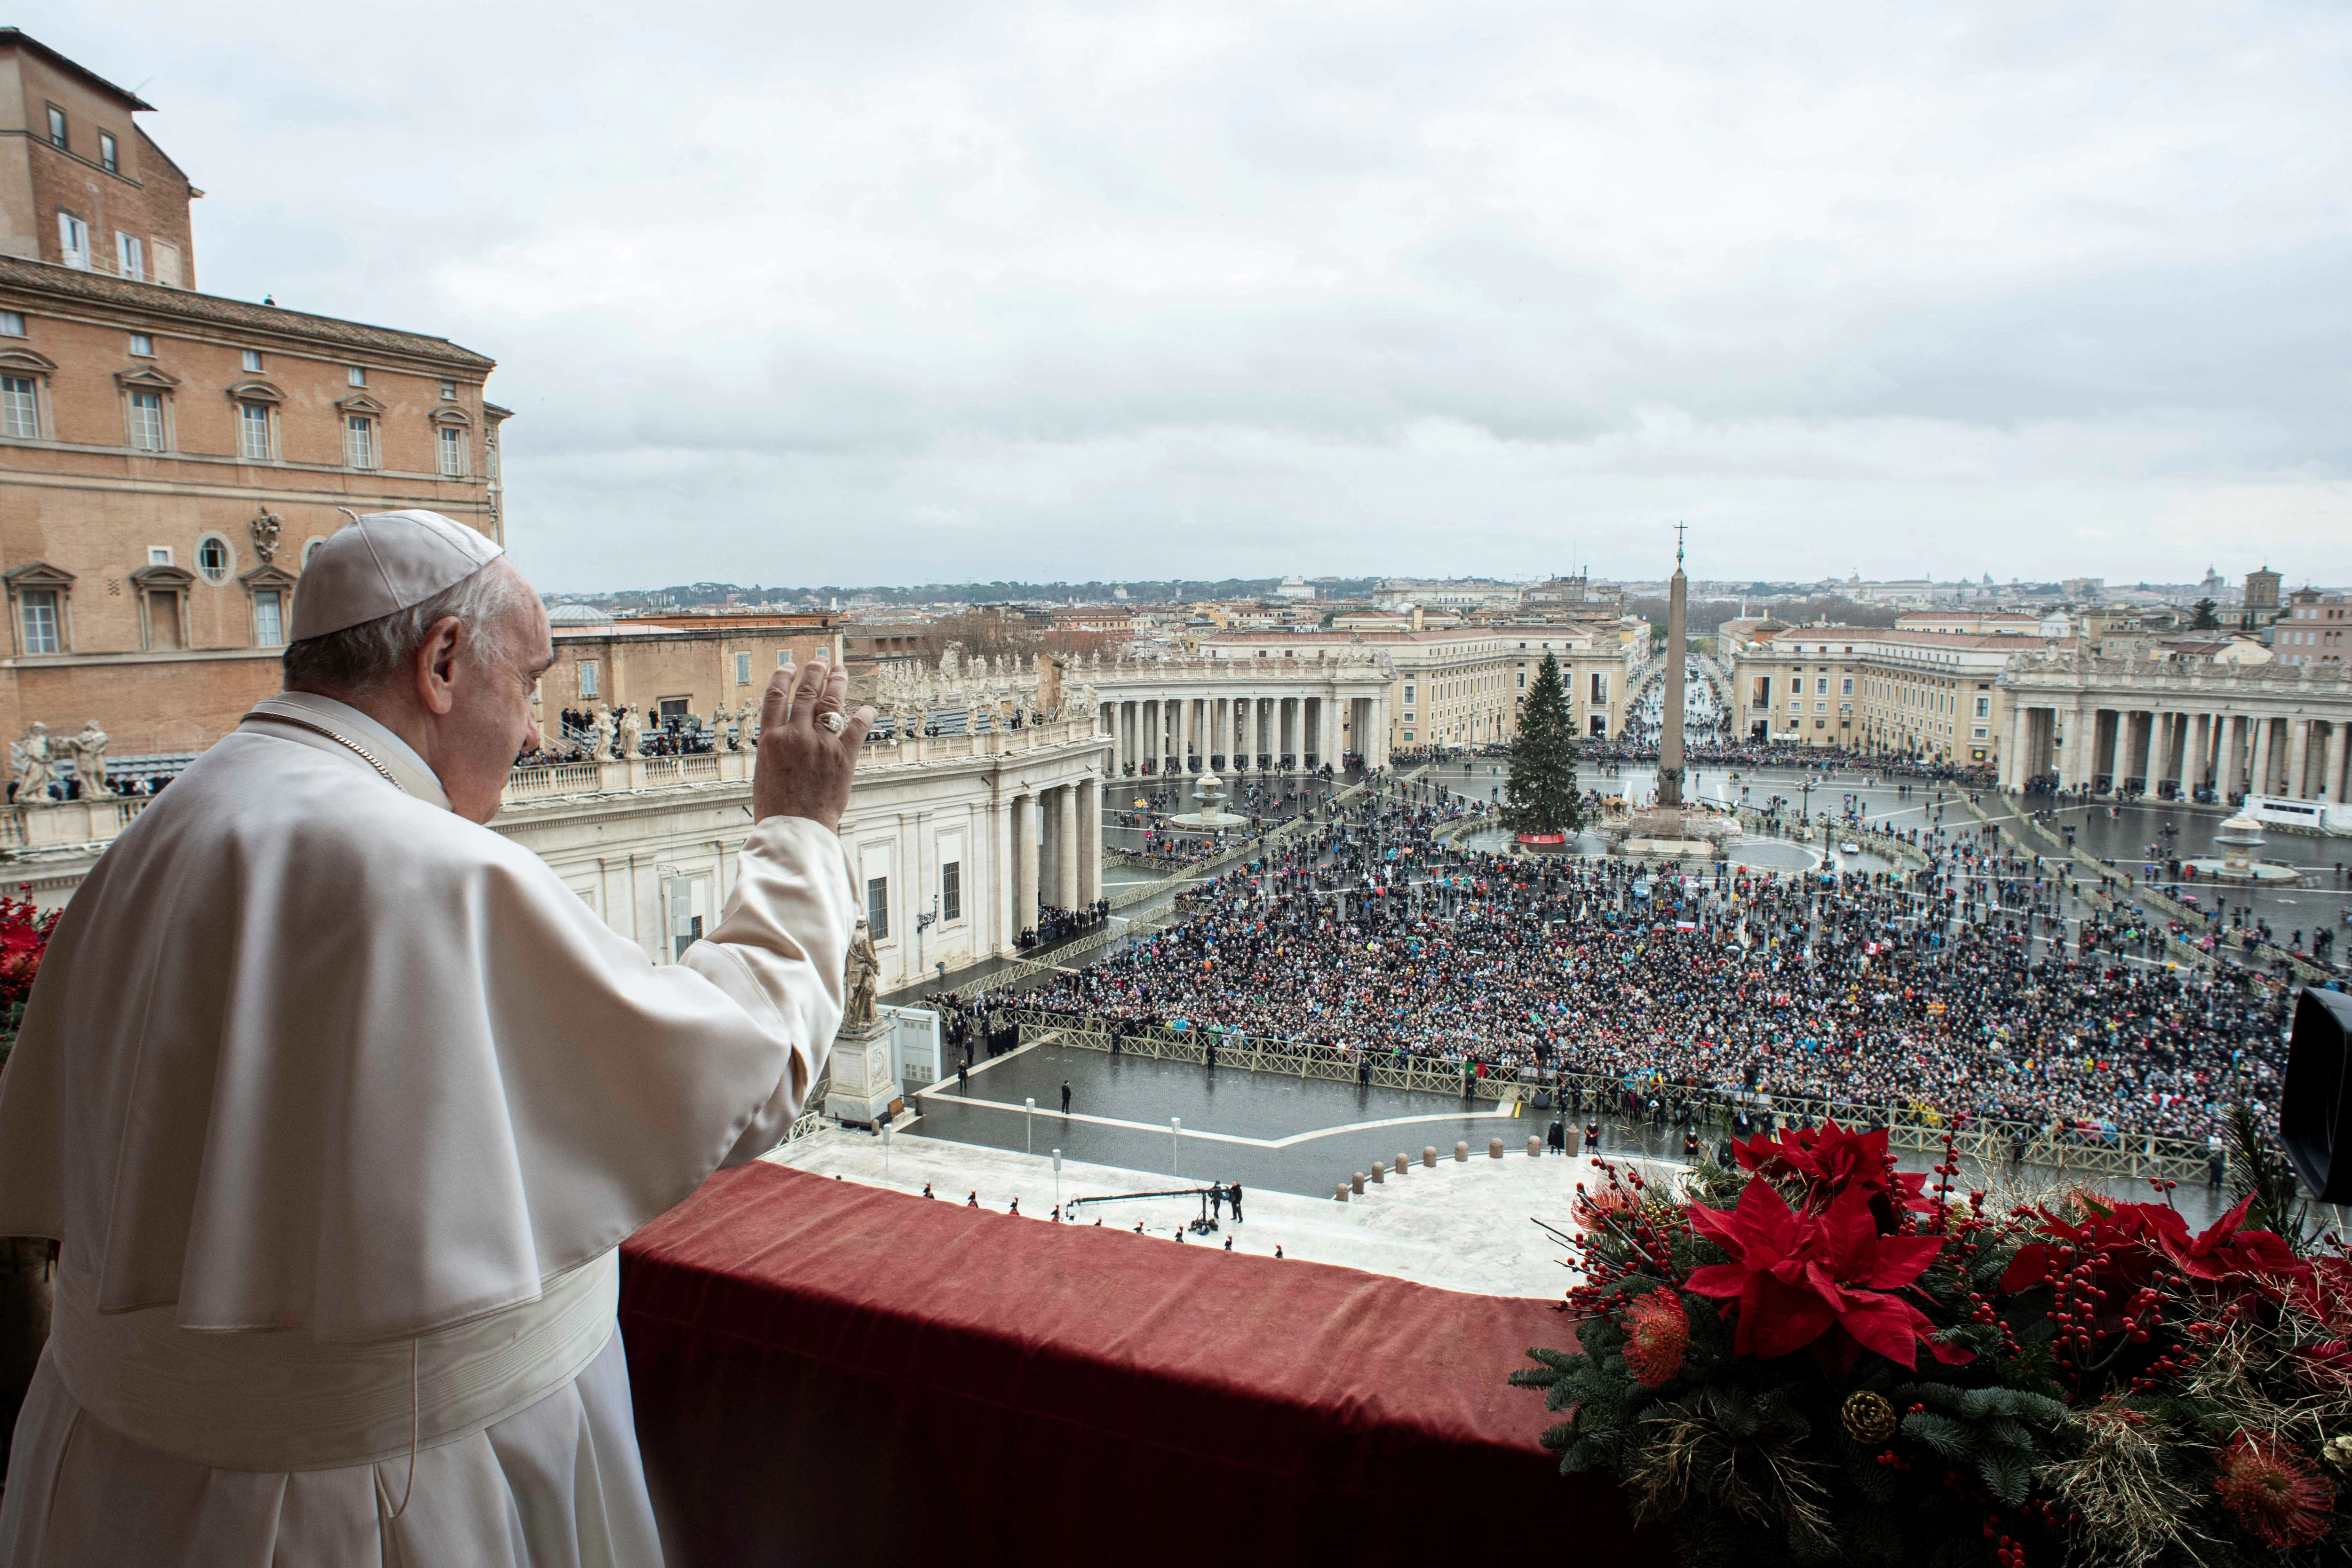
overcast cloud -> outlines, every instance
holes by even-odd
[[[2338,4],[1887,5],[1236,4],[300,6],[179,3],[28,11],[26,29],[159,105],[147,127],[199,184],[196,267],[204,288],[446,335],[500,360],[513,545],[542,586],[579,589],[716,579],[784,583],[1340,572],[1654,575],[1683,517],[1701,576],[2100,574],[2120,581],[2279,566],[2293,580],[2352,581],[2346,378],[2352,362],[2352,15]]]

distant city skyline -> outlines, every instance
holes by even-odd
[[[2013,8],[1690,5],[1598,11],[1486,0],[1344,11],[1143,4],[1084,13],[1041,3],[670,7],[475,8],[457,48],[443,16],[193,4],[60,10],[28,21],[43,40],[159,105],[143,121],[195,183],[200,288],[440,334],[499,360],[512,548],[534,580],[557,590],[665,581],[1280,574],[1322,559],[1404,574],[1572,570],[1641,577],[1685,518],[1708,571],[1817,578],[2038,574],[2179,580],[2268,561],[2296,580],[2352,580],[2342,368],[2351,361],[2352,143],[2341,132],[2352,16],[2282,3]]]

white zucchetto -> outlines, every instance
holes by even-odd
[[[291,641],[299,642],[334,632],[415,607],[462,581],[504,553],[501,547],[474,529],[434,512],[413,509],[361,516],[328,538],[303,567],[293,596]]]

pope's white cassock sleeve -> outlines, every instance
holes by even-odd
[[[450,812],[425,766],[391,734],[341,704],[275,698],[170,785],[104,855],[59,922],[0,1085],[0,1233],[60,1240],[57,1324],[20,1421],[0,1519],[0,1563],[573,1563],[657,1561],[613,1316],[615,1245],[722,1166],[777,1144],[823,1064],[838,1021],[856,901],[835,836],[805,819],[773,818],[751,827],[721,919],[677,964],[658,966],[611,929],[534,854]],[[402,781],[397,789],[352,749],[284,719],[289,713],[356,738]]]

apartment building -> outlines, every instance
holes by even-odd
[[[2346,662],[2347,632],[2352,632],[2352,607],[2342,594],[2326,594],[2306,587],[2287,595],[2284,612],[2272,628],[2273,656],[2280,663],[2291,664],[2339,665]]]

